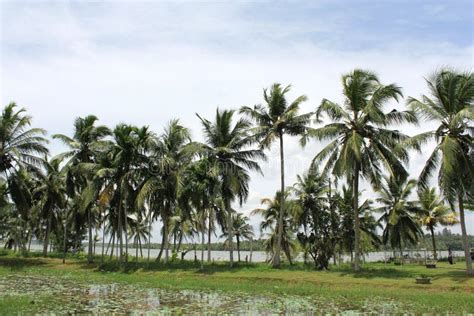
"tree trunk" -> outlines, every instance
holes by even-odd
[[[272,262],[273,267],[280,267],[280,258],[281,246],[283,230],[283,222],[285,202],[285,188],[284,165],[284,148],[283,135],[281,131],[279,137],[280,141],[280,159],[281,167],[280,165],[281,171],[281,185],[280,192],[281,190],[280,205],[280,210],[278,219],[277,238],[277,242],[274,255]]]
[[[88,262],[89,264],[93,262],[93,258],[92,254],[93,250],[93,246],[92,229],[92,220],[91,207],[88,207],[87,213],[88,219],[88,232],[89,238],[88,251]]]
[[[101,257],[101,261],[104,261],[104,257],[105,243],[105,220],[104,218],[104,223],[102,229],[103,229],[102,234],[102,246]]]
[[[465,255],[467,274],[470,275],[474,275],[474,272],[472,266],[472,259],[470,253],[470,247],[468,239],[465,221],[464,207],[463,200],[463,196],[460,192],[458,195],[458,199],[461,229],[462,233],[462,242]]]
[[[124,210],[124,218],[125,242],[125,254],[124,261],[127,262],[128,262],[128,221],[127,217],[128,217],[127,211],[127,207],[125,205]]]
[[[177,246],[177,252],[179,252],[182,244],[183,237],[183,233],[181,232],[179,235],[178,245]]]
[[[228,228],[227,226],[228,233],[228,237],[229,257],[229,263],[230,267],[233,267],[233,228],[232,230],[233,224],[233,220],[230,202],[227,198],[225,204],[226,209],[227,213],[227,222]]]
[[[160,250],[156,260],[158,262],[160,261],[165,247],[166,247],[167,233],[167,222],[166,217],[163,217],[163,222],[162,237],[162,241],[160,246]]]
[[[252,262],[253,248],[253,238],[251,237],[249,241],[250,241],[250,253],[249,260],[250,264]]]
[[[123,256],[123,244],[122,221],[121,217],[122,209],[122,198],[120,193],[119,192],[118,211],[118,236],[119,242],[120,254],[119,258],[120,262],[122,262]]]
[[[434,231],[433,226],[428,227],[430,228],[431,235],[432,241],[433,252],[433,256],[434,260],[437,260],[437,250],[436,246],[435,235]]]
[[[113,257],[114,250],[115,244],[115,235],[117,234],[113,233],[112,232],[111,240],[112,238],[111,250],[110,255],[110,259],[114,258]]]
[[[203,216],[202,225],[202,233],[201,248],[202,246],[201,253],[201,269],[205,268],[204,267],[204,258],[205,246],[204,248],[205,242],[205,225],[206,221],[205,220],[205,216]]]
[[[151,211],[150,209],[149,220],[148,218],[149,224],[148,241],[148,246],[147,261],[151,260],[150,259],[151,243],[151,238],[152,224],[152,220]]]
[[[48,215],[47,225],[46,230],[43,247],[43,256],[46,257],[47,257],[48,253],[49,240],[49,236],[52,222],[52,210],[50,210],[50,212]]]
[[[65,262],[67,251],[67,226],[65,222],[64,224],[64,237],[63,244],[64,242],[63,249],[63,258],[62,263],[65,264]]]
[[[207,248],[208,256],[208,262],[211,262],[211,223],[211,216],[209,216],[208,221],[208,250]]]
[[[240,239],[239,235],[236,235],[237,246],[238,258],[238,259],[239,264],[241,260],[240,255]]]
[[[354,173],[353,178],[354,176],[353,183],[353,191],[354,225],[354,231],[355,235],[354,246],[354,256],[355,254],[354,263],[354,271],[360,271],[360,225],[358,204],[359,192],[359,164],[356,162]]]

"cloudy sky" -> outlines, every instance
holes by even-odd
[[[34,125],[48,129],[49,133],[72,133],[72,119],[92,113],[97,115],[102,123],[112,126],[120,122],[149,126],[159,133],[170,119],[178,118],[193,131],[194,139],[202,140],[201,129],[195,113],[211,118],[217,108],[235,108],[262,102],[262,89],[276,82],[293,85],[290,99],[305,93],[309,99],[302,107],[302,111],[312,111],[325,98],[341,102],[340,75],[355,68],[366,68],[378,73],[383,83],[396,83],[402,87],[405,96],[418,96],[427,92],[423,77],[444,65],[472,71],[474,64],[473,27],[473,1],[395,1],[219,1],[209,2],[187,1],[54,1],[1,1],[0,44],[0,99],[2,106],[13,101],[26,108],[34,118]],[[263,165],[265,176],[253,175],[249,200],[241,209],[247,213],[258,205],[261,197],[271,197],[279,187],[278,151],[274,148],[268,152],[270,161]],[[302,150],[293,138],[287,141],[287,183],[293,183],[296,174],[304,171],[322,145],[314,142]],[[409,167],[413,177],[417,177],[427,156],[414,154]],[[428,129],[434,125],[427,123],[417,127],[403,126],[398,128],[411,135]],[[469,233],[474,234],[474,217],[471,213],[468,218]],[[62,151],[62,145],[52,140],[52,154]],[[387,108],[404,109],[404,102],[389,104]],[[258,218],[251,220],[256,225]]]

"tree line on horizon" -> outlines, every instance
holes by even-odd
[[[275,143],[279,146],[281,175],[280,186],[273,197],[262,199],[262,207],[250,212],[263,217],[260,228],[265,237],[265,247],[273,267],[279,267],[283,257],[291,263],[296,248],[303,249],[305,257],[310,256],[318,269],[325,269],[337,253],[350,253],[355,272],[361,269],[360,257],[366,247],[384,244],[402,253],[405,246],[417,244],[423,236],[423,228],[430,232],[436,259],[435,226],[460,223],[467,271],[473,273],[464,210],[473,210],[474,186],[474,125],[474,74],[446,68],[437,71],[426,80],[430,95],[406,99],[408,111],[384,110],[387,102],[403,100],[401,88],[395,84],[384,85],[372,71],[357,69],[343,75],[341,81],[344,101],[342,105],[324,98],[314,112],[300,113],[300,105],[308,99],[303,95],[291,101],[286,98],[291,87],[275,83],[263,91],[263,103],[234,110],[217,110],[212,120],[197,115],[202,125],[204,142],[193,141],[189,130],[176,119],[170,121],[161,134],[156,134],[147,126],[140,127],[121,123],[112,128],[98,124],[98,118],[92,115],[75,119],[73,135],[56,134],[51,137],[63,142],[69,149],[53,157],[49,156],[45,129],[31,127],[31,117],[14,103],[5,106],[0,117],[0,236],[6,242],[5,246],[27,252],[33,238],[43,241],[43,254],[47,256],[50,246],[64,252],[81,249],[83,239],[88,238],[88,261],[92,262],[96,237],[102,241],[102,258],[117,251],[120,262],[128,262],[130,243],[150,245],[152,225],[158,221],[162,223],[160,250],[156,260],[170,261],[170,252],[177,253],[186,239],[201,239],[201,266],[204,262],[206,240],[209,262],[211,236],[221,232],[226,241],[231,268],[234,262],[234,239],[239,250],[241,240],[252,240],[254,233],[248,218],[233,208],[236,203],[242,205],[249,196],[250,171],[261,172],[260,163],[266,159],[265,150]],[[287,136],[299,137],[302,147],[311,141],[321,141],[327,144],[314,158],[305,173],[297,176],[296,183],[286,186],[284,144]],[[412,179],[406,170],[410,151],[423,152],[430,140],[436,143],[417,179]],[[402,124],[418,124],[423,121],[435,121],[439,126],[434,130],[410,137],[393,127]],[[361,201],[360,181],[368,182],[378,197]],[[430,182],[436,175],[438,188],[430,187]],[[382,236],[376,233],[380,227]]]

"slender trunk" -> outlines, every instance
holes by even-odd
[[[211,262],[211,224],[212,226],[211,219],[212,221],[211,216],[209,216],[208,221],[208,245],[207,249],[208,255],[207,253],[208,258],[208,262]]]
[[[166,217],[163,217],[163,222],[162,237],[162,241],[160,246],[160,250],[156,260],[157,261],[159,262],[161,259],[164,249],[166,245],[167,235],[167,222]]]
[[[465,220],[463,197],[462,193],[458,193],[458,199],[461,229],[462,233],[462,242],[465,255],[467,274],[470,275],[474,275],[474,272],[472,266],[472,260],[470,252],[470,247],[467,234]]]
[[[91,207],[88,207],[87,213],[88,219],[88,232],[89,238],[88,251],[88,263],[92,263],[93,262],[93,258],[92,254],[93,250],[93,246],[92,227],[92,220]]]
[[[166,236],[165,241],[165,249],[164,247],[165,255],[165,263],[168,263],[169,259],[169,232],[168,227],[169,229],[169,222],[167,217],[165,228],[164,226],[164,235]]]
[[[152,217],[150,212],[149,216],[149,220],[148,218],[149,223],[148,240],[148,246],[147,261],[151,260],[150,259],[151,243],[151,239],[152,221]],[[150,211],[151,213],[151,210]]]
[[[229,257],[229,263],[230,267],[233,267],[233,228],[232,230],[233,224],[233,218],[230,203],[231,202],[227,199],[226,198],[225,205],[227,213],[227,222],[228,228],[227,226],[228,233],[228,237]]]
[[[141,239],[139,239],[139,243],[140,253],[140,257],[143,258],[143,252]]]
[[[183,233],[181,232],[179,235],[178,243],[177,248],[177,250],[175,251],[179,252],[182,244],[183,237]]]
[[[238,259],[239,264],[241,260],[240,255],[240,239],[239,235],[236,235],[237,247]]]
[[[250,253],[249,260],[250,264],[252,262],[253,248],[253,238],[251,237],[249,241],[250,241]]]
[[[205,225],[206,221],[205,220],[205,216],[203,216],[202,225],[202,233],[201,248],[202,246],[201,253],[201,269],[205,268],[204,267],[204,258],[205,246],[204,248],[205,242],[205,234],[206,236]]]
[[[105,243],[105,220],[102,228],[102,246],[101,257],[101,261],[104,261],[104,257]]]
[[[48,253],[49,240],[49,236],[52,222],[52,210],[49,211],[46,230],[43,247],[43,256],[46,257],[47,257]]]
[[[124,261],[127,262],[128,262],[128,221],[127,217],[128,217],[127,211],[127,207],[125,205],[124,210],[124,224],[125,242],[125,254]]]
[[[118,238],[120,251],[120,255],[119,259],[121,263],[122,262],[123,256],[123,251],[122,226],[122,221],[121,217],[122,209],[122,198],[120,193],[119,192],[118,211]]]
[[[28,252],[30,252],[32,239],[32,234],[30,234],[29,239],[28,248]]]
[[[432,242],[433,252],[433,256],[434,260],[437,260],[437,250],[436,246],[435,235],[434,231],[433,226],[431,226],[429,227],[431,234]]]
[[[107,255],[107,253],[108,253],[111,246],[111,245],[113,234],[111,234],[109,240],[106,251],[105,250],[105,255]]]
[[[273,267],[280,267],[280,258],[281,246],[283,230],[283,222],[285,202],[285,188],[284,165],[284,148],[283,135],[281,131],[279,136],[280,142],[280,151],[281,185],[280,192],[281,190],[280,205],[280,209],[278,221],[277,234],[277,242],[274,255],[272,262]]]
[[[354,228],[355,237],[354,244],[354,250],[355,254],[354,263],[354,270],[359,272],[360,268],[360,232],[359,207],[358,201],[359,193],[359,163],[356,162],[353,178],[353,194]]]
[[[138,245],[137,241],[135,241],[136,253],[136,261],[138,261]]]
[[[65,262],[67,251],[67,226],[65,221],[64,226],[64,237],[63,244],[64,242],[63,249],[63,258],[62,263],[65,264]]]
[[[114,249],[115,245],[115,241],[116,237],[114,236],[116,236],[115,232],[113,232],[111,237],[112,239],[112,243],[110,255],[110,259],[114,258],[113,257]]]

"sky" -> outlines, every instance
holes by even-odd
[[[57,133],[72,134],[72,121],[77,117],[95,113],[101,123],[111,126],[121,122],[148,126],[159,134],[170,120],[176,118],[192,130],[194,139],[202,141],[202,129],[196,114],[212,119],[217,108],[227,109],[262,103],[262,90],[275,82],[292,85],[289,100],[305,93],[309,100],[302,105],[302,112],[314,111],[323,98],[342,103],[340,76],[356,68],[368,69],[376,72],[384,84],[395,83],[403,88],[404,97],[427,94],[425,78],[444,65],[471,71],[474,67],[474,9],[472,1],[210,1],[53,1],[3,1],[0,6],[0,101],[3,106],[13,101],[25,108],[32,117],[34,126],[46,128],[50,135]],[[238,209],[246,214],[260,205],[260,198],[272,197],[279,186],[279,161],[277,148],[273,147],[267,151],[269,160],[261,165],[265,175],[253,174],[248,201]],[[311,160],[324,144],[312,142],[304,148],[300,147],[297,139],[287,139],[286,144],[286,182],[290,184],[307,169]],[[429,144],[423,154],[413,153],[408,168],[413,178],[417,178],[433,144]],[[410,136],[431,129],[436,125],[424,122],[419,126],[402,126],[398,128]],[[52,140],[50,146],[53,155],[65,149],[58,141]],[[474,212],[467,216],[468,233],[474,234]],[[405,101],[387,104],[387,109],[405,109]],[[368,186],[363,183],[364,197],[374,197]],[[258,235],[259,218],[253,217],[251,221]],[[154,239],[158,240],[158,227],[155,227]],[[452,231],[460,232],[459,226]]]

